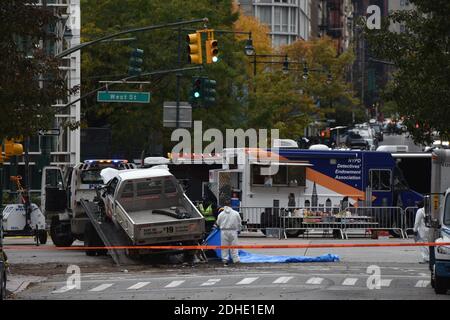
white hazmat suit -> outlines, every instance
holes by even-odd
[[[238,233],[241,229],[241,224],[242,220],[238,212],[227,206],[225,206],[223,211],[219,214],[216,223],[221,231],[221,245],[226,246],[237,245],[238,237]],[[231,257],[234,263],[239,263],[238,249],[222,249],[221,252],[223,262],[226,263],[229,261],[229,251],[231,251]]]
[[[415,219],[414,230],[415,234],[417,231],[416,241],[419,242],[428,242],[428,236],[429,228],[426,227],[425,222],[425,212],[424,208],[419,208],[416,213]],[[429,260],[429,251],[428,247],[424,246],[422,247],[421,248],[421,254],[423,262],[428,262]]]

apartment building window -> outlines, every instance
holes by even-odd
[[[262,7],[258,7],[258,17],[261,23],[269,25],[273,24],[272,23],[272,9],[271,7],[261,6]]]

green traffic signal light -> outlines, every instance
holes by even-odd
[[[138,75],[142,73],[142,69],[143,59],[144,50],[140,49],[134,49],[131,54],[131,56],[129,62],[128,74],[131,75]]]

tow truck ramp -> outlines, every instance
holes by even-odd
[[[107,223],[103,223],[99,207],[95,202],[85,200],[81,198],[80,202],[91,222],[96,231],[106,247],[125,246],[132,245],[127,235],[123,231],[116,228],[113,224]],[[129,258],[126,254],[126,249],[113,249],[108,249],[108,252],[117,266],[124,265],[137,264],[137,262]]]

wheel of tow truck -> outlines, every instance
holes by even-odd
[[[97,232],[91,223],[86,223],[84,235],[85,239],[84,243],[85,247],[103,247],[104,245],[102,241]],[[97,255],[99,256],[108,254],[106,249],[86,249],[85,252],[87,256],[93,256]]]
[[[401,238],[402,236],[402,232],[398,229],[398,225],[399,225],[396,220],[392,221],[391,228],[393,228],[389,230],[389,233],[392,237],[397,238]]]
[[[301,230],[285,230],[286,236],[289,238],[294,238],[298,237],[301,233]]]
[[[87,223],[85,226],[84,240],[84,244],[85,248],[88,248],[94,246],[93,239],[93,232],[95,231],[91,223]],[[96,256],[96,250],[90,249],[85,249],[85,254],[88,256]]]
[[[48,235],[46,230],[39,230],[38,232],[38,236],[39,242],[40,244],[44,244],[45,245],[47,243]]]
[[[58,217],[53,217],[51,224],[50,231],[50,236],[52,240],[52,241],[56,247],[67,247],[71,246],[74,240],[74,238],[70,231],[70,224],[63,224],[59,221]]]

